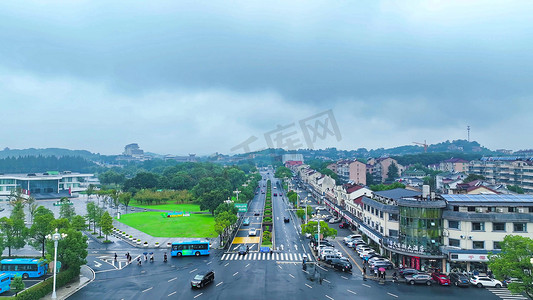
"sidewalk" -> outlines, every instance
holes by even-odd
[[[82,265],[80,272],[79,279],[76,280],[56,290],[57,299],[60,300],[66,299],[73,294],[84,287],[95,279],[95,274],[93,270],[86,265]],[[52,293],[51,293],[44,297],[45,300],[51,298]],[[53,280],[51,277],[49,280]]]

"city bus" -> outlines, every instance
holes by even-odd
[[[16,258],[14,259],[4,259],[0,261],[1,266],[0,268],[0,272],[4,273],[8,275],[12,278],[16,276],[20,276],[24,279],[31,278],[37,278],[43,276],[47,273],[48,268],[48,264],[43,261],[39,259],[21,258]]]
[[[10,290],[11,280],[11,276],[7,274],[3,273],[4,274],[0,274],[0,294]]]
[[[206,255],[210,255],[210,249],[209,242],[205,240],[203,241],[198,240],[196,241],[190,241],[176,242],[172,243],[171,256],[179,256],[177,257],[185,256],[189,256],[196,255],[194,256]]]

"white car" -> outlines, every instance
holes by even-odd
[[[256,236],[257,234],[257,230],[255,228],[251,228],[249,231],[248,235],[251,236]]]
[[[487,286],[488,287],[493,287],[500,288],[504,285],[498,280],[494,279],[484,276],[474,276],[470,279],[470,283],[480,288],[483,287]]]
[[[346,237],[345,236],[343,240],[345,244],[352,240],[357,239],[362,239],[362,236],[357,234],[352,234],[350,235]]]
[[[326,210],[326,207],[324,206],[319,206],[315,207],[315,210]]]
[[[372,249],[371,249],[367,251],[363,251],[359,253],[359,255],[362,259],[363,258],[371,254],[375,253],[376,252]]]
[[[340,222],[341,220],[341,218],[333,218],[330,220],[329,221],[330,224],[334,224]]]

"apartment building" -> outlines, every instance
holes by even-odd
[[[402,174],[405,168],[401,165],[395,160],[389,157],[382,157],[377,159],[373,158],[367,161],[367,163],[372,175],[375,182],[379,182],[383,183],[387,180],[389,176],[388,171],[390,165],[394,163],[398,169],[398,175]]]
[[[345,182],[352,182],[357,184],[366,185],[366,164],[356,160],[340,160],[335,163],[334,162],[326,167],[331,170],[338,175],[341,180]]]
[[[469,173],[474,174],[482,175],[493,184],[517,185],[523,188],[525,192],[533,193],[533,157],[528,158],[508,157],[484,157],[482,159],[470,162],[469,167]]]

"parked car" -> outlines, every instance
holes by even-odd
[[[355,239],[362,239],[362,236],[358,234],[350,234],[352,235],[348,235],[348,236],[343,238],[343,242],[346,244],[351,241]]]
[[[360,252],[359,254],[360,258],[365,259],[366,256],[367,258],[367,256],[372,254],[375,253],[375,250],[371,249],[372,250],[364,251]]]
[[[320,244],[323,245],[330,247],[334,247],[334,246],[330,241],[326,240],[322,240],[321,239]]]
[[[350,262],[342,259],[335,259],[330,261],[331,266],[336,269],[340,270],[344,272],[351,272],[352,270],[352,266]]]
[[[504,285],[498,280],[494,279],[484,276],[474,276],[470,279],[470,283],[480,288],[485,286],[492,287],[500,288]]]
[[[353,248],[354,248],[359,245],[366,245],[366,243],[362,240],[358,239],[354,239],[354,240],[349,241],[347,244],[348,247]]]
[[[421,274],[406,275],[405,278],[406,283],[409,284],[413,285],[416,284],[425,284],[429,286],[433,283],[432,277],[428,274],[419,273]]]
[[[376,261],[373,266],[376,267],[380,268],[384,268],[388,270],[393,269],[394,267],[394,265],[389,261],[383,261],[379,260],[381,261]]]
[[[324,206],[319,206],[315,207],[315,210],[326,210],[326,207]]]
[[[387,259],[376,253],[376,254],[369,255],[367,262],[370,264],[371,264],[376,261],[388,261]]]
[[[256,236],[257,234],[257,230],[254,228],[250,228],[248,235],[251,236]]]
[[[285,223],[289,223],[290,221],[289,217],[284,217],[284,221]]]
[[[339,218],[334,218],[328,221],[330,224],[334,224],[339,222],[343,219]]]
[[[323,219],[325,222],[327,222],[333,218],[333,216],[329,215],[327,216]]]
[[[349,224],[345,222],[341,222],[343,223],[339,224],[339,228],[348,228],[349,226]]]
[[[466,275],[459,273],[450,273],[449,276],[450,281],[452,285],[458,286],[469,287],[470,284],[469,279]]]
[[[402,277],[418,274],[419,272],[418,270],[409,268],[404,268],[399,270],[399,275]]]
[[[343,256],[341,256],[335,253],[329,253],[329,254],[322,256],[322,261],[323,261],[329,264],[335,259],[339,259]]]
[[[432,274],[432,279],[440,285],[448,286],[452,283],[450,283],[450,279],[444,274],[439,273],[435,272],[433,273]]]
[[[209,271],[201,273],[200,273],[195,276],[191,281],[191,287],[194,288],[201,288],[210,283],[214,281],[214,271]]]
[[[246,226],[250,224],[250,219],[249,218],[245,218],[243,221],[243,225]]]

